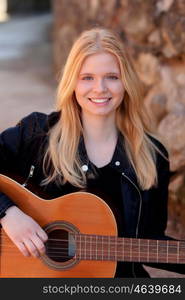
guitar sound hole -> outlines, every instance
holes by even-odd
[[[46,243],[45,242],[46,250],[46,255],[52,260],[56,262],[65,262],[71,259],[75,256],[75,241],[72,234],[71,235],[68,231],[61,229],[55,229],[47,233],[48,235],[48,239]]]

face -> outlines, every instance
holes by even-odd
[[[117,59],[114,55],[107,52],[102,53],[94,54],[86,58],[79,73],[75,90],[76,99],[82,110],[82,114],[100,116],[107,116],[114,115],[116,110],[119,106],[123,99],[124,95],[124,88],[123,83],[121,79],[121,75],[119,65]]]

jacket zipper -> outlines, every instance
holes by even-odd
[[[33,175],[35,167],[34,165],[31,165],[30,169],[29,174],[25,181],[22,185],[22,186],[26,187],[28,183],[29,179],[33,177]]]
[[[126,175],[124,174],[126,173],[122,172],[122,176],[124,176],[135,188],[139,194],[140,203],[139,206],[139,210],[137,223],[136,230],[136,238],[138,237],[138,233],[140,220],[141,213],[142,203],[142,197],[139,189],[135,183]],[[132,272],[134,277],[136,277],[135,271],[134,268],[134,262],[132,262]]]

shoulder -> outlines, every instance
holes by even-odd
[[[18,127],[23,140],[29,140],[37,136],[42,136],[46,135],[50,128],[58,121],[60,117],[60,113],[55,111],[48,114],[41,112],[33,112],[20,120],[17,124],[16,127]]]
[[[32,112],[32,113],[28,115],[23,118],[14,126],[7,129],[3,132],[1,134],[1,139],[3,142],[8,144],[13,143],[13,144],[22,143],[29,141],[36,137],[42,136],[46,136],[47,133],[52,126],[58,121],[60,117],[60,113],[58,112],[53,112],[49,114],[47,114],[40,112]]]
[[[22,151],[24,151],[25,147],[35,144],[33,143],[40,140],[47,136],[47,133],[50,127],[54,125],[60,117],[60,113],[56,112],[52,112],[51,114],[47,114],[39,112],[33,112],[20,120],[15,126],[10,127],[3,131],[0,135],[0,151],[1,157],[11,154],[16,155]]]
[[[169,180],[170,172],[169,154],[167,149],[161,141],[155,137],[151,136],[149,136],[154,146],[155,156],[156,166],[159,178],[159,180],[164,180],[166,177],[165,181],[166,180]],[[160,178],[164,178],[162,179]]]
[[[18,122],[17,126],[27,131],[31,134],[35,132],[47,132],[49,129],[51,127],[57,122],[60,116],[60,113],[58,112],[52,112],[49,114],[48,114],[41,112],[32,112],[32,113],[23,118]]]
[[[157,156],[161,156],[167,159],[168,159],[169,155],[169,153],[167,147],[156,137],[149,135],[148,136],[149,138],[152,143],[153,144],[156,151]]]

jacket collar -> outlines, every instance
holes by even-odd
[[[111,161],[109,166],[116,170],[120,173],[124,173],[126,175],[136,184],[137,184],[137,178],[135,172],[128,159],[128,157],[125,150],[125,142],[124,138],[121,133],[119,133],[118,138],[117,144]],[[83,136],[80,137],[79,148],[79,156],[82,166],[88,166],[90,162],[88,158],[84,142]],[[57,112],[53,112],[48,116],[47,129],[52,127],[59,120],[61,112],[59,111]]]
[[[132,166],[131,165],[128,159],[125,149],[124,144],[125,144],[124,139],[120,132],[119,136],[118,134],[118,139],[114,153],[110,163],[109,162],[110,167],[114,169],[120,173],[120,174],[124,173],[126,175],[133,181],[137,184],[137,178]],[[82,168],[87,166],[87,169],[90,164],[86,150],[84,141],[83,136],[81,136],[79,144],[79,155],[82,166]]]
[[[48,116],[46,124],[46,130],[50,129],[50,128],[56,124],[59,120],[61,113],[60,111],[55,111],[50,114]]]

